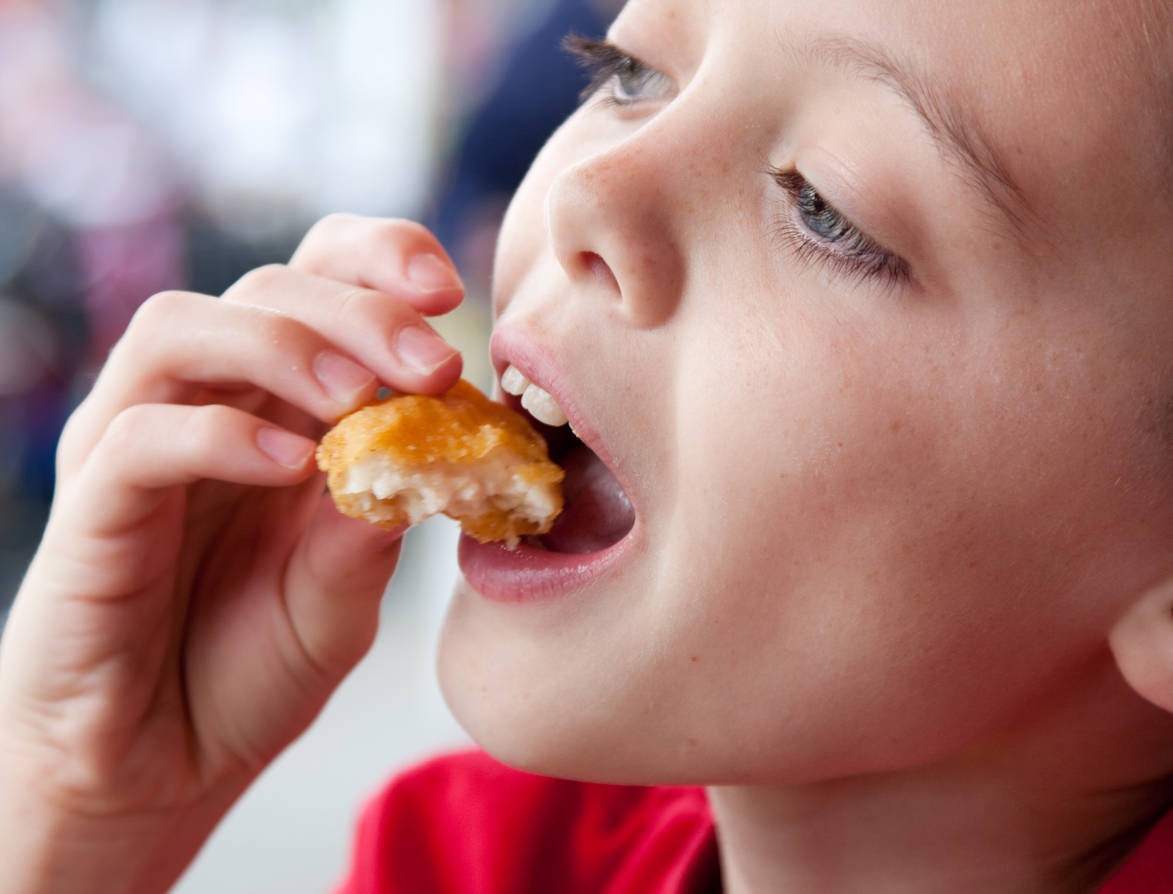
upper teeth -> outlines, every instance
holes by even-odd
[[[529,381],[523,374],[510,364],[501,375],[501,388],[513,396],[520,396],[522,406],[541,422],[551,426],[560,426],[567,423],[568,419],[549,392]]]

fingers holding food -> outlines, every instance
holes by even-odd
[[[210,391],[228,403],[234,391],[254,387],[283,400],[326,424],[374,396],[378,386],[376,375],[303,322],[261,307],[224,303],[205,295],[170,291],[153,297],[141,308],[126,335],[115,348],[96,385],[70,421],[60,444],[60,470],[66,478],[76,470],[118,415],[137,404],[180,404],[208,402]]]
[[[357,662],[371,645],[377,629],[381,597],[395,569],[405,528],[381,528],[341,514],[328,495],[323,494],[304,536],[290,558],[286,582],[285,602],[290,624],[297,635],[303,651],[322,674],[341,676]]]
[[[483,396],[474,386],[462,380],[441,396],[399,395],[374,403],[347,416],[325,436],[317,452],[318,466],[327,473],[328,485],[340,512],[391,528],[416,523],[440,511],[460,521],[465,532],[482,541],[503,541],[514,547],[523,536],[547,532],[561,509],[562,470],[549,460],[545,442],[520,414]]]
[[[309,238],[290,266],[267,267],[246,276],[221,299],[181,292],[166,293],[146,302],[63,435],[59,456],[61,475],[46,533],[17,596],[3,653],[6,686],[0,696],[10,753],[29,754],[38,747],[88,816],[148,817],[167,826],[178,812],[198,818],[192,840],[198,841],[235,795],[222,784],[256,772],[312,719],[341,677],[365,650],[376,627],[379,597],[396,561],[399,533],[341,516],[323,492],[313,457],[318,432],[373,397],[380,383],[405,391],[442,392],[459,377],[461,357],[428,327],[424,315],[452,309],[462,294],[447,257],[426,231],[399,223],[336,219]],[[139,841],[119,826],[118,840]]]
[[[235,409],[219,405],[195,406],[138,404],[123,411],[109,425],[69,488],[58,492],[41,545],[32,563],[17,605],[41,606],[23,611],[53,612],[60,599],[76,609],[84,605],[104,606],[102,619],[89,615],[85,624],[72,629],[76,637],[58,644],[83,656],[145,649],[153,654],[158,645],[139,642],[145,629],[131,619],[140,610],[162,625],[173,609],[170,594],[182,566],[183,538],[199,539],[192,531],[200,521],[185,517],[191,501],[187,485],[204,480],[277,488],[303,482],[313,475],[313,441]],[[138,598],[158,590],[168,593],[165,598]]]
[[[363,217],[349,214],[335,214],[323,218],[310,229],[290,261],[290,266],[320,276],[379,291],[404,301],[426,316],[444,313],[454,309],[463,297],[464,287],[451,260],[437,239],[423,225],[407,220]]]
[[[206,479],[237,484],[276,487],[297,483],[312,474],[315,442],[237,409],[222,405],[138,404],[124,409],[106,428],[74,482],[58,514],[69,517],[75,528],[80,519],[92,535],[118,534],[142,519],[158,502],[162,491]]]
[[[107,424],[123,409],[138,403],[202,403],[224,398],[238,406],[249,406],[234,392],[252,388],[271,394],[322,422],[331,422],[372,397],[380,382],[401,391],[432,393],[449,388],[461,374],[461,355],[429,326],[423,314],[442,312],[458,304],[463,291],[444,251],[426,229],[414,223],[337,215],[321,221],[306,238],[290,266],[272,264],[247,273],[220,298],[179,291],[160,293],[144,303],[113,352],[94,390],[70,422],[59,452],[59,469],[65,479],[79,467]],[[220,388],[230,395],[207,392]]]
[[[428,324],[421,313],[405,301],[384,292],[315,275],[288,266],[271,265],[250,272],[224,294],[224,301],[264,307],[302,321],[374,372],[385,385],[397,390],[416,393],[434,393],[450,387],[461,374],[461,354],[437,334]]]

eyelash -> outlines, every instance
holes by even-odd
[[[563,41],[562,45],[589,74],[588,85],[580,92],[579,101],[583,103],[600,93],[609,84],[620,87],[624,78],[635,78],[641,87],[657,81],[667,82],[667,78],[660,72],[636,58],[627,54],[608,41],[588,39],[571,33]],[[617,96],[614,91],[601,99],[604,105],[615,107],[633,105],[639,98],[624,99]]]
[[[779,234],[801,262],[823,262],[835,273],[863,282],[878,280],[889,286],[904,285],[912,279],[908,263],[883,247],[860,230],[838,211],[799,172],[771,166],[767,172],[788,197],[791,213],[780,221]],[[591,76],[580,96],[580,104],[598,95],[608,84],[620,85],[624,77],[635,77],[642,86],[664,75],[605,40],[593,40],[572,34],[563,39],[563,46]],[[640,100],[619,98],[614,91],[601,99],[603,105],[615,107],[629,106]],[[821,234],[811,221],[820,221]]]
[[[864,281],[876,279],[891,287],[906,284],[911,280],[911,271],[906,261],[882,246],[855,226],[828,201],[798,171],[769,167],[768,174],[788,195],[792,213],[780,221],[779,232],[801,261],[818,260],[829,265],[833,272]]]

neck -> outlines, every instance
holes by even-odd
[[[1173,729],[1168,716],[1118,688],[1113,702],[1100,715],[1095,738],[1088,738],[1089,716],[1051,717],[929,766],[796,786],[735,785],[709,788],[727,894],[868,892],[909,894],[987,892],[1089,892],[1119,864],[1168,804],[1169,755]]]

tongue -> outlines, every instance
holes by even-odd
[[[542,538],[543,546],[553,551],[567,553],[587,553],[599,551],[620,541],[634,524],[634,513],[628,498],[614,477],[594,453],[580,444],[560,462],[567,474],[563,484],[564,507],[551,530]]]

